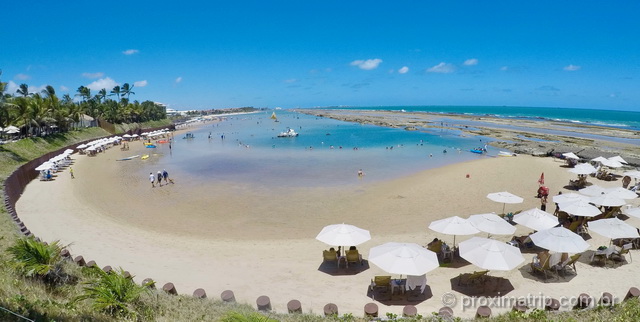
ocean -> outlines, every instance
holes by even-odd
[[[640,112],[632,111],[605,110],[593,109],[567,108],[531,107],[488,106],[379,106],[375,107],[330,107],[334,109],[373,110],[382,110],[399,111],[404,110],[408,112],[425,112],[449,114],[458,114],[484,116],[491,116],[503,118],[560,121],[571,123],[582,123],[635,130],[640,132]]]

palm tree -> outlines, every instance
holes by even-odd
[[[135,306],[140,304],[140,296],[150,289],[145,286],[138,286],[132,279],[125,276],[124,272],[121,268],[108,273],[98,268],[94,269],[97,278],[87,283],[88,286],[84,288],[84,293],[73,300],[80,301],[88,299],[93,299],[93,306],[95,309],[109,313],[113,315],[135,317],[136,313]]]
[[[119,85],[116,85],[111,91],[111,95],[117,95],[118,101],[120,100],[120,96],[122,92],[121,93],[121,89]]]
[[[45,282],[51,284],[58,284],[66,282],[71,277],[63,271],[62,264],[61,251],[63,247],[59,243],[59,241],[55,241],[47,245],[47,244],[37,241],[33,237],[17,239],[14,245],[6,249],[12,256],[12,263],[21,273],[28,277],[32,277],[41,279]]]
[[[47,85],[41,92],[45,97],[50,98],[56,95],[55,90],[51,85]]]
[[[80,86],[77,90],[77,92],[76,96],[80,96],[83,100],[84,101],[88,101],[91,97],[91,90],[88,88],[84,86]]]
[[[20,84],[18,90],[17,88],[16,93],[23,96],[24,97],[26,97],[30,95],[28,88],[28,85],[23,83],[24,84]]]
[[[124,83],[121,89],[124,96],[125,94],[127,98],[128,99],[131,94],[136,94],[132,90],[135,85],[131,85],[130,87],[129,83]]]
[[[95,96],[99,103],[102,103],[104,99],[105,101],[107,97],[107,92],[104,88],[100,90],[96,96]]]

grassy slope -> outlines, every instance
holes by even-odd
[[[23,278],[16,274],[9,265],[6,250],[19,236],[16,226],[10,219],[2,205],[0,211],[0,306],[17,313],[39,321],[109,321],[117,319],[92,310],[89,302],[73,303],[71,300],[82,292],[82,282],[87,281],[92,274],[85,268],[80,268],[70,263],[67,266],[68,271],[79,278],[79,283],[50,290],[38,282]],[[170,296],[157,291],[143,297],[143,305],[139,312],[142,320],[171,321],[266,321],[266,317],[255,312],[251,306],[238,304],[231,305],[208,299],[197,299],[187,296]],[[103,129],[91,128],[45,138],[26,139],[0,146],[0,184],[4,182],[7,176],[22,164],[43,154],[77,142],[108,135]],[[549,314],[537,311],[527,314],[509,313],[493,319],[499,321],[512,321],[569,320],[573,321],[594,320],[626,321],[637,320],[640,315],[640,303],[635,299],[612,309],[600,308],[593,310],[568,312],[557,314]],[[298,315],[268,314],[269,318],[284,321],[319,321],[325,319],[318,315]],[[24,321],[22,319],[0,310],[0,321]],[[365,320],[347,315],[330,320],[354,321]],[[161,126],[166,124],[149,124],[148,126]]]

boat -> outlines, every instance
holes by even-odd
[[[475,149],[470,149],[470,152],[479,154],[483,154],[486,153],[486,150],[477,148]]]
[[[115,161],[124,161],[133,159],[139,157],[139,155],[134,155],[136,156],[125,157],[127,158],[118,159]]]
[[[277,137],[297,137],[299,134],[294,131],[293,129],[289,128],[288,130],[277,135]]]
[[[277,117],[275,112],[273,112],[270,118],[276,120],[277,120]]]
[[[169,141],[167,140],[159,140],[155,142],[157,143],[161,143],[162,144],[169,143]]]
[[[152,145],[146,145],[146,148],[156,148],[156,145],[150,144]]]
[[[141,158],[141,160],[145,160],[149,158],[149,157],[148,153],[147,155],[143,155]]]
[[[184,139],[192,139],[196,137],[190,132],[188,132],[184,135],[186,136],[182,138]]]

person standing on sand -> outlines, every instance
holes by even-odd
[[[160,187],[162,186],[162,179],[163,177],[161,171],[158,171],[157,174],[157,181]]]
[[[73,168],[70,167],[69,169],[71,178],[73,179],[75,178],[74,175]]]
[[[155,181],[155,177],[152,172],[151,174],[150,172],[149,179],[151,183],[153,189],[155,187],[154,183]]]
[[[167,183],[168,185],[168,171],[167,173],[166,169],[163,169],[162,175],[164,179],[166,185]]]
[[[547,197],[548,196],[544,195],[540,198],[541,200],[541,208],[539,208],[543,211],[546,211]]]

